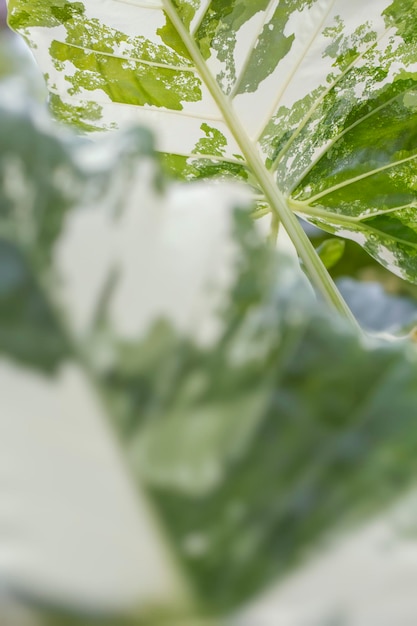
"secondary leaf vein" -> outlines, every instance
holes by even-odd
[[[352,62],[344,71],[335,78],[316,100],[304,116],[297,128],[285,144],[275,159],[271,167],[271,171],[275,171],[277,168],[281,160],[311,118],[314,113],[325,98],[337,85],[358,63],[371,50],[393,29],[387,28],[376,41],[371,44],[360,54]]]

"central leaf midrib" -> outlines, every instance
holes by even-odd
[[[211,73],[201,54],[200,50],[183,23],[172,0],[163,0],[165,11],[182,40],[195,64],[202,80],[208,89],[222,116],[224,121],[240,148],[249,168],[252,172],[272,211],[283,224],[307,270],[313,283],[327,301],[346,317],[357,327],[357,322],[340,294],[305,232],[287,203],[286,199],[276,184],[272,174],[266,167],[262,160],[258,150],[247,134],[235,112],[232,105],[221,91],[216,79]]]

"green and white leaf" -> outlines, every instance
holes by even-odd
[[[61,132],[38,115],[2,106],[0,118],[0,220],[2,264],[0,275],[0,318],[3,328],[14,327],[9,343],[1,343],[0,480],[0,585],[11,597],[73,612],[66,624],[125,623],[113,614],[119,610],[131,616],[130,625],[217,623],[217,616],[229,615],[295,565],[321,538],[373,512],[396,497],[415,480],[417,433],[415,417],[417,357],[413,346],[375,342],[369,345],[347,324],[316,302],[295,261],[286,256],[276,256],[257,233],[247,211],[234,209],[247,201],[244,191],[226,186],[166,184],[155,161],[150,134],[141,130],[107,136],[94,143]],[[145,612],[155,604],[166,611],[161,619]],[[46,616],[40,624],[62,624]]]
[[[241,0],[134,0],[130,2],[91,0],[9,0],[10,24],[28,40],[46,76],[55,115],[88,131],[115,128],[136,121],[158,131],[158,150],[164,153],[168,168],[187,179],[216,176],[249,180],[260,210],[278,211],[301,256],[300,234],[288,209],[337,235],[354,239],[390,270],[410,280],[417,281],[416,178],[417,45],[416,0],[351,0],[254,0],[248,3]],[[274,179],[279,193],[270,184]]]

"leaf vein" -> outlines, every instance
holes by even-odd
[[[62,45],[74,48],[86,52],[87,54],[91,54],[113,58],[128,62],[132,62],[158,68],[176,71],[196,73],[197,71],[192,65],[188,66],[183,66],[144,60],[143,59],[116,54],[97,50],[69,42],[57,42]]]
[[[260,125],[260,129],[256,135],[255,141],[259,141],[275,111],[277,110],[280,102],[301,64],[306,57],[315,39],[322,28],[330,13],[335,4],[336,0],[332,0],[319,23],[302,51],[300,56],[277,95],[274,102],[265,118]]]
[[[341,182],[328,188],[325,190],[313,196],[308,199],[308,203],[314,202],[336,191],[349,185],[377,174],[384,171],[391,169],[397,166],[411,161],[417,158],[417,153],[408,157],[399,160],[368,171],[364,173]]]
[[[311,171],[314,167],[329,150],[338,141],[346,134],[363,122],[369,119],[374,115],[397,100],[404,93],[402,92],[395,96],[363,116],[334,136],[329,143],[324,146],[323,151],[314,158],[309,165],[296,180],[292,186],[292,192]]]
[[[306,113],[294,132],[285,144],[275,159],[270,171],[275,171],[277,168],[281,160],[311,118],[314,113],[325,98],[337,85],[357,64],[371,50],[390,32],[391,28],[387,28],[376,41],[371,44],[360,54],[352,62],[345,70],[334,79],[320,96],[319,96]]]
[[[232,89],[229,95],[230,100],[234,98],[240,86],[246,70],[252,57],[252,53],[255,48],[256,43],[265,25],[270,14],[271,9],[275,4],[275,0],[270,0],[265,10],[264,18],[262,19],[250,45],[248,45],[248,53],[245,58],[241,68],[240,72]]]
[[[143,105],[140,106],[140,111],[138,111],[138,106],[135,104],[115,100],[111,103],[122,107],[134,108],[139,115],[142,110],[146,112],[159,114],[162,110],[164,114],[201,120],[205,121],[210,120],[210,121],[224,123],[222,118],[208,114],[191,113],[190,111],[175,110],[162,107]],[[101,106],[107,106],[110,102],[101,100],[95,97],[93,102]],[[52,86],[48,86],[48,90],[54,95],[61,96],[61,91],[53,88]],[[79,99],[68,96],[66,98],[69,102],[73,102],[78,105],[80,103]]]

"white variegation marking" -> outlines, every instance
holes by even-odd
[[[62,281],[62,296],[72,311],[72,322],[78,333],[84,333],[93,321],[97,302],[109,276],[116,270],[118,278],[110,306],[110,315],[116,332],[122,337],[134,339],[144,336],[157,318],[170,321],[178,331],[205,344],[214,341],[221,329],[217,314],[233,281],[237,250],[232,237],[233,209],[248,204],[248,195],[239,187],[221,185],[214,187],[176,185],[166,194],[162,195],[151,187],[153,171],[147,172],[141,167],[135,185],[124,191],[123,180],[119,180],[121,187],[115,186],[109,198],[109,207],[102,206],[95,209],[79,209],[68,218],[65,237],[57,248],[56,259]],[[117,218],[112,212],[113,198],[124,197],[124,205],[118,209]]]
[[[183,593],[140,489],[130,484],[112,434],[108,430],[105,417],[82,372],[75,365],[67,366],[53,379],[0,360],[0,437],[2,448],[0,466],[0,588],[13,593],[28,594],[37,600],[74,606],[79,610],[124,611],[140,606],[169,602],[177,604]]]

